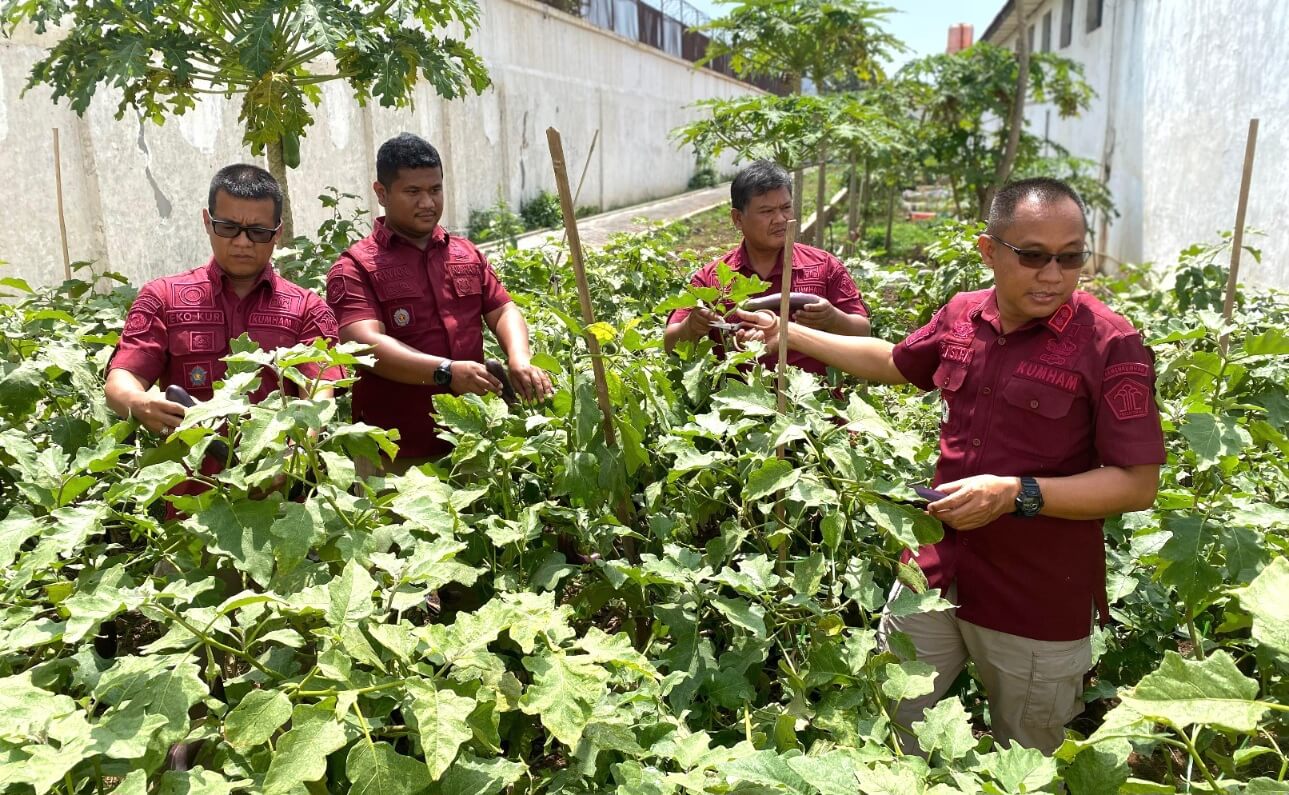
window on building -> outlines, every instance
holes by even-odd
[[[1041,52],[1051,52],[1052,28],[1052,13],[1049,11],[1044,14],[1042,19]]]
[[[1036,39],[1035,38],[1036,33],[1034,25],[1030,25],[1028,31],[1028,48],[1030,52],[1034,51]]]
[[[1074,11],[1074,0],[1063,0],[1061,21],[1060,48],[1066,48],[1071,44],[1072,40],[1073,21]]]
[[[1103,24],[1104,0],[1087,0],[1086,23],[1086,31],[1091,32],[1097,29]]]

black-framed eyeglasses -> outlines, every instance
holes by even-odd
[[[282,227],[280,222],[277,227],[271,228],[244,225],[231,221],[212,218],[210,220],[212,231],[218,236],[229,239],[235,239],[244,231],[250,241],[256,243],[269,243]]]
[[[1020,265],[1024,267],[1037,270],[1046,266],[1054,258],[1061,269],[1068,270],[1081,269],[1091,255],[1091,251],[1086,250],[1056,254],[1051,254],[1045,251],[1021,249],[1008,243],[989,233],[987,236],[1014,252]]]

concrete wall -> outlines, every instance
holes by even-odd
[[[692,152],[676,148],[667,135],[697,114],[686,106],[702,98],[736,96],[756,89],[587,24],[532,0],[481,0],[482,22],[471,43],[487,62],[495,85],[481,96],[447,103],[422,82],[414,108],[398,111],[358,106],[344,83],[324,83],[324,98],[302,147],[302,167],[289,173],[297,231],[312,231],[328,214],[313,198],[330,185],[365,198],[373,212],[379,209],[371,192],[375,148],[385,139],[406,129],[425,136],[438,147],[445,160],[448,197],[443,223],[450,229],[464,230],[470,209],[490,206],[501,196],[517,210],[523,200],[555,187],[545,133],[548,125],[561,129],[571,178],[576,183],[596,129],[601,132],[579,204],[618,207],[683,191],[695,168]],[[0,168],[8,177],[0,183],[0,258],[10,262],[0,272],[44,285],[62,279],[51,128],[60,127],[65,208],[72,260],[99,260],[137,282],[202,263],[210,251],[199,221],[210,176],[220,165],[255,160],[241,144],[242,130],[237,121],[240,98],[206,97],[196,109],[159,127],[130,113],[114,119],[119,94],[102,86],[83,119],[50,99],[49,91],[39,86],[20,98],[30,68],[52,40],[22,30],[9,40],[0,40]]]
[[[1102,27],[1088,33],[1085,24],[1088,0],[1074,0],[1072,42],[1067,48],[1059,45],[1063,0],[1032,1],[1025,5],[1027,20],[1041,29],[1043,13],[1052,12],[1052,51],[1082,63],[1088,81],[1098,93],[1089,111],[1079,118],[1062,120],[1048,106],[1035,106],[1026,111],[1032,130],[1107,168],[1109,185],[1121,216],[1110,225],[1099,247],[1117,260],[1172,262],[1189,243],[1217,240],[1217,231],[1233,228],[1248,118],[1262,118],[1247,224],[1269,234],[1249,241],[1265,250],[1261,266],[1245,257],[1241,272],[1247,281],[1289,288],[1289,228],[1281,222],[1289,213],[1289,181],[1283,177],[1289,157],[1289,4],[1280,0],[1250,0],[1238,4],[1225,0],[1105,0]],[[1014,46],[1013,26],[1005,26],[1009,35],[992,39],[1003,46]]]

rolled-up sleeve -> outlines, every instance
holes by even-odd
[[[327,278],[326,304],[330,307],[339,328],[364,320],[380,318],[378,299],[358,266],[350,256],[341,256],[332,266]]]
[[[169,359],[168,331],[165,319],[165,305],[162,292],[153,282],[144,286],[128,311],[119,343],[109,365],[109,370],[118,368],[129,371],[148,384],[156,382],[164,372]]]
[[[902,341],[896,344],[892,353],[893,362],[904,378],[917,387],[928,391],[936,388],[933,380],[935,372],[940,363],[939,340],[942,331],[941,322],[946,310],[941,307],[926,325],[916,330]]]

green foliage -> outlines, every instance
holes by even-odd
[[[563,226],[563,216],[559,197],[551,192],[543,190],[535,197],[522,204],[520,214],[526,230],[548,229]]]
[[[478,7],[472,0],[437,2],[378,2],[375,6],[338,0],[289,1],[257,0],[230,5],[213,0],[159,3],[122,0],[88,3],[35,0],[6,0],[0,13],[6,36],[21,24],[33,24],[39,33],[58,28],[65,33],[31,69],[27,89],[48,84],[55,100],[66,99],[76,112],[84,114],[100,83],[119,89],[118,118],[131,108],[156,123],[191,110],[202,93],[244,96],[239,117],[245,128],[244,143],[260,155],[267,145],[282,145],[287,166],[299,165],[299,141],[314,120],[312,108],[321,103],[321,82],[346,80],[362,104],[374,99],[383,107],[409,106],[418,75],[429,81],[438,95],[450,99],[482,91],[490,84],[485,65],[464,43],[478,23]],[[454,26],[463,38],[438,33]]]
[[[908,63],[899,74],[911,92],[914,112],[924,120],[918,127],[919,159],[929,175],[945,177],[952,186],[965,216],[979,217],[994,182],[1006,145],[1008,128],[996,120],[1010,120],[1019,76],[1019,62],[1015,52],[984,41],[958,53],[931,55]],[[1084,78],[1081,64],[1051,53],[1033,53],[1029,62],[1027,101],[1053,104],[1062,118],[1076,116],[1087,109],[1094,92]],[[1022,128],[1014,171],[1023,172],[1040,157],[1042,139]]]
[[[904,49],[903,44],[883,28],[892,9],[867,0],[742,0],[728,3],[732,6],[724,15],[699,27],[713,36],[703,63],[728,55],[735,72],[742,76],[762,76],[787,79],[794,90],[799,92],[801,78],[808,78],[821,89],[833,78],[854,78],[864,82],[876,81],[882,77],[881,63],[890,55]]]
[[[509,204],[500,197],[495,204],[489,207],[470,211],[467,229],[467,237],[474,242],[479,243],[494,241],[505,241],[513,246],[518,235],[526,231],[523,219],[511,210]]]
[[[353,461],[398,443],[392,434],[345,422],[301,366],[360,362],[360,351],[300,346],[268,352],[238,340],[224,382],[167,440],[112,418],[101,400],[102,373],[133,291],[93,292],[89,278],[39,292],[6,278],[0,329],[0,791],[89,793],[112,778],[120,792],[690,793],[1019,792],[1274,792],[1282,789],[1289,635],[1285,609],[1289,423],[1289,300],[1271,291],[1243,292],[1228,351],[1218,347],[1220,288],[1202,275],[1220,259],[1221,247],[1197,247],[1167,271],[1134,270],[1088,285],[1145,329],[1157,352],[1169,455],[1157,506],[1108,523],[1113,628],[1101,635],[1100,689],[1121,697],[1101,721],[1051,755],[1000,746],[972,729],[977,703],[946,700],[909,728],[929,760],[899,754],[885,704],[927,690],[927,665],[878,649],[875,624],[896,575],[916,592],[921,577],[896,563],[905,547],[939,538],[939,525],[897,502],[930,468],[938,419],[934,403],[906,388],[872,386],[835,395],[808,375],[793,374],[783,414],[752,350],[716,360],[706,341],[661,354],[662,306],[694,306],[756,289],[731,272],[711,294],[677,287],[698,263],[675,255],[675,226],[615,240],[587,260],[619,446],[605,444],[569,262],[542,251],[510,252],[495,264],[533,326],[537,363],[552,372],[558,393],[545,404],[509,407],[495,398],[439,396],[435,406],[456,448],[443,461],[381,480],[356,481]],[[893,339],[920,323],[953,292],[985,284],[970,227],[947,228],[926,263],[892,263],[858,274],[882,335]],[[302,396],[246,401],[264,367],[299,385]],[[186,475],[217,437],[236,453],[220,474]],[[191,771],[165,771],[165,752],[176,741],[200,742]],[[915,593],[893,610],[943,609],[935,593]],[[195,497],[165,494],[187,476],[215,487]],[[261,492],[280,475],[300,501]],[[167,502],[188,515],[164,520]]]

